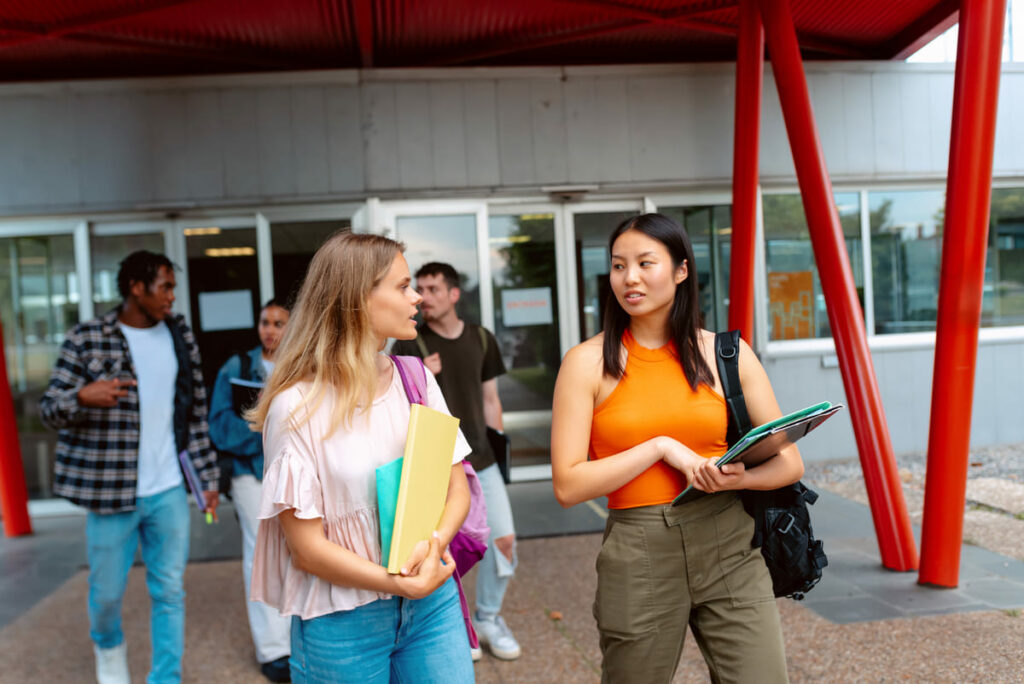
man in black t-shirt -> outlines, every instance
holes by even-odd
[[[521,648],[500,614],[504,595],[517,563],[514,526],[508,496],[486,433],[487,427],[503,430],[502,407],[497,388],[497,377],[506,371],[496,339],[487,329],[462,321],[454,309],[460,297],[459,278],[454,268],[448,264],[433,262],[424,265],[416,273],[417,288],[423,297],[421,308],[424,320],[416,340],[396,341],[392,348],[394,354],[419,356],[436,378],[451,413],[460,419],[460,428],[473,450],[469,458],[478,475],[486,502],[488,523],[491,529],[490,548],[478,567],[475,615],[473,619],[480,641],[498,658],[509,660],[520,657]],[[473,654],[474,660],[480,659],[482,652],[477,648]]]

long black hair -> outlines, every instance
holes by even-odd
[[[701,382],[714,385],[714,378],[699,348],[699,337],[701,325],[701,313],[699,308],[697,271],[691,241],[684,228],[667,216],[655,213],[648,213],[627,219],[618,225],[609,238],[609,254],[619,236],[629,231],[637,231],[659,242],[667,248],[675,269],[686,262],[689,276],[676,287],[675,294],[668,320],[670,338],[675,345],[679,362],[690,387],[695,390]],[[604,311],[603,368],[606,375],[619,379],[625,371],[621,361],[622,337],[630,323],[630,316],[620,305],[613,291],[609,288]]]

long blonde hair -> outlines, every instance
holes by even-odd
[[[262,430],[272,401],[278,395],[297,383],[309,380],[312,384],[310,392],[288,417],[293,428],[301,427],[319,407],[328,392],[334,395],[335,403],[328,436],[340,426],[350,424],[358,408],[369,406],[374,398],[378,383],[376,360],[378,341],[372,331],[368,309],[368,296],[389,270],[396,256],[404,250],[403,244],[382,236],[367,234],[337,233],[329,238],[313,256],[276,356],[274,370],[257,404],[246,416],[256,430]]]

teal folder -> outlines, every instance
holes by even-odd
[[[834,405],[826,401],[806,408],[753,428],[739,440],[721,457],[715,463],[719,467],[734,461],[743,462],[748,468],[757,466],[775,456],[779,451],[800,439],[844,407],[840,404]],[[706,493],[693,488],[692,484],[677,496],[671,505],[679,505],[700,497]]]
[[[376,469],[375,473],[381,544],[381,564],[387,567],[389,558],[403,465],[403,458],[400,457]]]

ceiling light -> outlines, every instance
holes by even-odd
[[[205,250],[205,255],[209,257],[225,257],[250,256],[255,254],[255,249],[251,247],[228,247],[224,248],[209,248]]]

